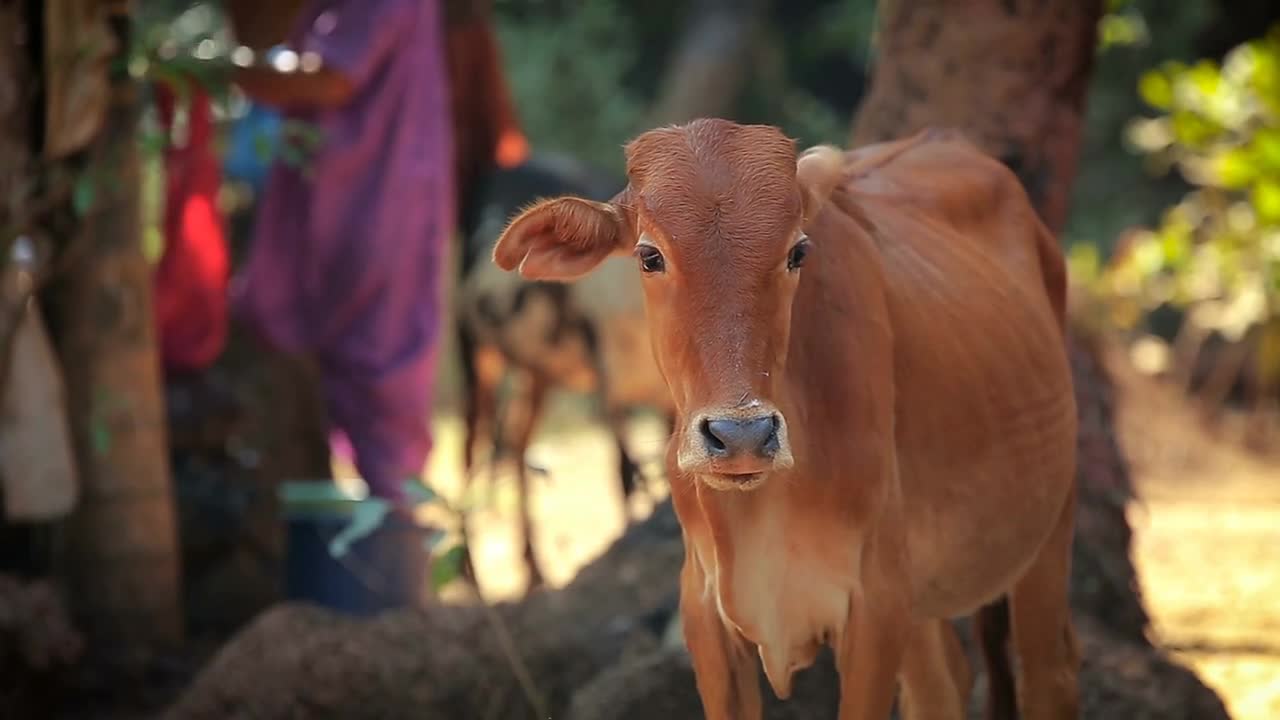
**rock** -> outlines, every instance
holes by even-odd
[[[84,650],[83,639],[73,626],[63,603],[52,585],[44,582],[25,583],[7,576],[0,576],[0,718],[38,717],[38,709],[47,707],[67,673],[80,658]]]

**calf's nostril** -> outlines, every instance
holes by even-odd
[[[699,426],[707,452],[716,457],[724,457],[750,454],[765,457],[771,457],[779,450],[778,421],[776,414],[746,419],[726,418],[706,419]]]
[[[709,453],[716,456],[723,456],[728,454],[728,448],[723,440],[717,433],[715,425],[720,421],[713,421],[709,419],[704,419],[700,424],[699,428],[706,448]],[[721,432],[725,429],[721,427]]]
[[[780,442],[778,434],[778,430],[779,424],[777,415],[773,415],[768,418],[768,434],[760,448],[761,453],[766,457],[772,457],[780,450]]]

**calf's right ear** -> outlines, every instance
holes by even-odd
[[[571,197],[563,197],[542,201],[523,211],[510,222],[497,241],[493,254],[494,262],[505,271],[517,269],[522,277],[533,280],[570,281],[585,275],[614,252],[623,249],[625,230],[621,213],[615,205]]]
[[[798,158],[796,176],[802,193],[803,217],[806,225],[817,217],[835,189],[845,178],[845,159],[843,151],[832,146],[820,145],[807,150]]]

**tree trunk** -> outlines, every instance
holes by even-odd
[[[722,115],[730,110],[750,71],[750,52],[768,6],[767,0],[700,0],[692,7],[690,20],[667,71],[648,124],[654,126],[684,122],[701,117]]]
[[[7,231],[13,221],[11,199],[27,172],[30,153],[30,115],[29,108],[33,98],[29,58],[24,50],[31,31],[25,17],[25,4],[16,2],[0,2],[0,31],[7,40],[0,45],[0,228],[7,230],[0,238],[0,266],[9,262],[9,244],[12,239]]]
[[[974,142],[1009,165],[1019,176],[1047,225],[1056,233],[1063,227],[1079,154],[1085,102],[1096,46],[1096,28],[1102,12],[1103,0],[972,0],[962,3],[933,0],[890,0],[881,3],[882,17],[870,92],[858,114],[853,133],[854,144],[864,144],[902,136],[929,125],[961,128]]]
[[[1103,9],[1103,0],[973,0],[963,3],[934,0],[890,0],[881,3],[882,17],[870,91],[854,123],[852,143],[862,145],[907,135],[927,126],[956,127],[986,151],[1002,160],[1017,174],[1047,225],[1057,234],[1065,224],[1081,143],[1087,90],[1096,48],[1096,28]],[[1144,644],[1147,621],[1130,556],[1130,530],[1123,510],[1132,493],[1127,463],[1114,438],[1110,384],[1091,345],[1080,337],[1071,337],[1070,348],[1080,419],[1078,480],[1081,490],[1072,590],[1077,606],[1096,608],[1105,624],[1114,632]]]
[[[77,255],[49,291],[51,323],[65,373],[75,449],[83,485],[80,505],[65,524],[58,563],[74,611],[97,646],[132,655],[132,651],[179,642],[183,634],[176,527],[151,295],[151,271],[142,252],[139,197],[140,182],[136,132],[139,115],[139,86],[121,69],[113,73],[105,127],[89,152],[89,172],[94,173],[94,210],[77,225]],[[128,48],[128,3],[113,3],[112,23],[119,49]]]

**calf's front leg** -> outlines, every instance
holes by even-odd
[[[897,689],[897,680],[913,625],[908,602],[909,594],[907,582],[902,571],[905,563],[889,556],[888,550],[882,546],[868,549],[863,587],[851,604],[849,618],[836,650],[841,691],[838,720],[887,720],[890,716]]]
[[[762,701],[756,657],[745,640],[726,626],[715,606],[713,597],[707,592],[706,576],[692,550],[687,550],[681,577],[680,610],[683,634],[693,663],[698,691],[707,720],[762,720]]]

